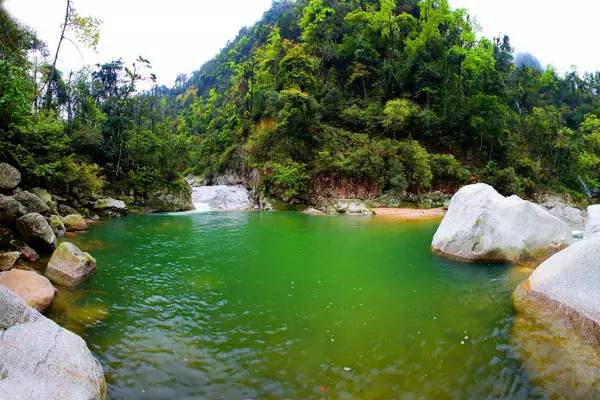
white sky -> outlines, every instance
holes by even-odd
[[[98,54],[82,49],[80,54],[71,43],[65,42],[59,61],[59,69],[77,69],[86,64],[109,61],[121,57],[128,63],[141,55],[151,61],[161,84],[171,85],[178,73],[191,73],[212,57],[230,40],[234,38],[241,27],[253,24],[270,7],[270,0],[73,0],[79,15],[91,15],[103,20]],[[483,35],[490,37],[503,33],[508,33],[515,48],[533,53],[543,64],[550,63],[563,72],[576,64],[580,72],[600,70],[600,53],[597,49],[597,41],[600,37],[600,25],[597,21],[600,10],[600,0],[449,0],[454,7],[466,7],[479,22]],[[5,0],[6,9],[19,20],[36,30],[54,53],[64,12],[65,0]]]

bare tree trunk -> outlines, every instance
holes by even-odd
[[[60,37],[55,55],[48,79],[48,88],[46,94],[46,102],[45,107],[49,109],[51,105],[52,95],[52,85],[55,80],[56,68],[57,61],[62,43],[64,39],[66,30],[68,23],[71,11],[71,0],[67,0],[66,5],[65,17]]]

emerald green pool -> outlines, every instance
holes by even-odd
[[[537,389],[530,384],[515,355],[509,340],[513,317],[510,293],[527,274],[517,268],[495,265],[463,265],[432,256],[428,250],[437,222],[405,223],[373,217],[314,217],[291,212],[261,213],[248,212],[137,216],[103,222],[72,241],[97,258],[98,272],[79,292],[63,291],[50,315],[60,323],[82,335],[103,366],[107,376],[110,399],[506,399],[536,397]]]

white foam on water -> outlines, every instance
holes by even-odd
[[[196,186],[192,188],[192,201],[196,211],[204,212],[213,211],[222,211],[247,210],[251,208],[251,204],[248,191],[243,185],[216,185],[214,186]]]

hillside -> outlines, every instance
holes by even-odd
[[[3,33],[0,65],[0,157],[23,171],[25,185],[53,185],[59,191],[85,193],[104,191],[131,196],[138,203],[151,203],[157,192],[182,190],[183,176],[192,173],[210,181],[226,173],[236,173],[268,195],[289,202],[309,202],[315,196],[377,197],[385,193],[393,197],[436,190],[451,192],[466,182],[490,182],[502,192],[528,195],[547,189],[583,196],[581,179],[592,189],[600,185],[600,73],[560,75],[550,67],[542,71],[535,63],[515,62],[509,37],[479,38],[466,10],[452,9],[446,0],[278,0],[256,25],[244,29],[212,60],[171,89],[157,86],[142,94],[135,89],[141,81],[156,82],[150,61],[141,58],[131,66],[116,60],[67,76],[47,64],[31,64],[29,53],[49,51],[33,32],[17,24],[2,10]]]

